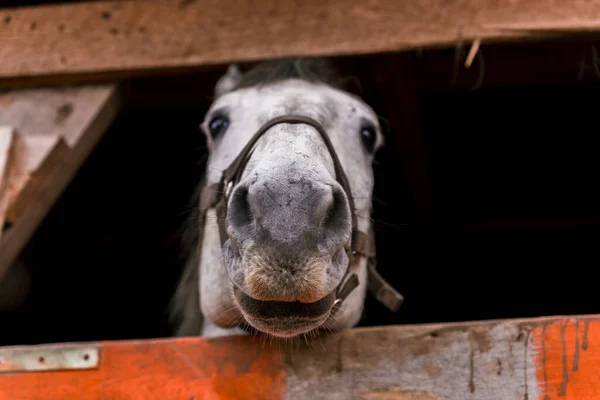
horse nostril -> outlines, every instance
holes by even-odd
[[[233,191],[228,209],[228,225],[232,227],[235,230],[239,230],[251,224],[253,219],[248,199],[248,190],[247,186],[239,186]]]
[[[227,222],[229,235],[240,243],[250,238],[255,243],[279,243],[278,251],[288,252],[286,257],[296,252],[300,252],[306,246],[318,245],[322,249],[336,248],[345,241],[350,234],[352,225],[349,202],[344,191],[339,184],[325,184],[314,182],[295,181],[287,184],[272,180],[249,183],[243,182],[233,189],[228,206]]]
[[[341,187],[335,185],[332,189],[333,199],[321,223],[321,227],[329,232],[334,232],[342,235],[351,228],[349,205],[345,192]]]

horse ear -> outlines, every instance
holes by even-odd
[[[242,78],[242,74],[239,68],[236,64],[231,64],[228,68],[226,73],[220,78],[215,87],[215,97],[219,97],[224,94],[232,90],[236,86],[238,85]]]

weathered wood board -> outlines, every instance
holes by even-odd
[[[8,190],[8,176],[11,165],[13,152],[14,140],[14,130],[10,127],[0,126],[0,241],[2,238],[2,228],[4,225],[9,201]]]
[[[307,0],[300,2],[289,0],[254,2],[242,0],[157,0],[153,1],[98,1],[0,10],[0,86],[15,84],[15,80],[37,84],[61,81],[114,79],[169,70],[286,56],[322,56],[375,53],[454,45],[458,41],[470,42],[480,38],[484,43],[501,40],[551,38],[567,34],[598,31],[600,27],[600,3],[588,0],[566,1],[524,0],[472,0],[458,1],[436,0],[403,1],[389,0]]]
[[[286,345],[250,337],[232,337],[213,339],[192,338],[92,343],[80,346],[99,346],[100,358],[96,367],[85,370],[73,370],[11,373],[11,348],[0,349],[0,398],[13,400],[58,399],[100,400],[167,399],[319,399],[420,400],[442,399],[455,400],[492,400],[515,399],[540,400],[569,399],[600,399],[600,316],[588,316],[492,321],[453,324],[362,328]],[[36,350],[43,354],[43,348],[27,347],[36,361]]]
[[[13,154],[8,175],[4,180],[7,186],[6,221],[12,223],[0,243],[0,278],[25,245],[37,227],[113,120],[120,108],[121,100],[120,86],[116,84],[106,84],[78,87],[19,90],[0,93],[0,125],[10,125],[16,133]]]

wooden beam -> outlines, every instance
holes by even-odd
[[[18,133],[15,149],[13,166],[8,178],[8,205],[6,217],[11,224],[0,244],[0,278],[12,263],[101,137],[112,122],[121,106],[121,89],[115,84],[55,89],[41,89],[6,92],[0,95],[0,124],[11,124]]]
[[[71,354],[77,354],[78,348],[99,350],[99,360],[88,357],[88,369],[51,371],[50,360],[38,361],[39,355],[51,355],[65,346],[0,348],[0,398],[15,400],[42,398],[46,400],[73,398],[84,400],[115,399],[294,399],[303,398],[318,399],[475,400],[520,399],[600,399],[600,316],[574,316],[516,320],[502,320],[465,323],[363,328],[322,336],[316,339],[285,344],[252,337],[229,337],[212,339],[192,338],[90,343],[81,343],[70,349]],[[29,372],[14,372],[26,366]]]
[[[457,41],[469,42],[478,39],[485,43],[509,40],[539,40],[600,30],[600,5],[590,0],[571,2],[548,2],[544,0],[468,0],[464,1],[424,0],[407,2],[391,0],[308,0],[301,2],[285,0],[256,3],[242,0],[158,0],[154,1],[98,1],[0,10],[0,85],[57,83],[62,81],[115,79],[234,62],[242,62],[282,56],[324,56],[369,54],[412,49],[453,46]]]
[[[11,166],[14,142],[14,133],[12,128],[0,126],[0,241],[2,238],[2,232],[5,221],[6,212],[9,204],[8,185],[8,176]]]

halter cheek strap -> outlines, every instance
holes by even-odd
[[[311,126],[317,130],[325,144],[332,158],[337,180],[344,190],[350,206],[353,227],[351,244],[348,252],[350,263],[346,273],[337,289],[336,300],[334,308],[339,309],[343,301],[359,284],[358,276],[355,271],[360,258],[363,257],[367,259],[368,274],[368,289],[379,301],[392,311],[398,311],[403,301],[403,296],[383,279],[376,270],[376,253],[374,233],[372,226],[368,234],[359,231],[357,227],[355,207],[349,183],[335,150],[324,127],[318,122],[313,119],[299,115],[285,115],[267,121],[252,137],[240,153],[223,173],[220,182],[203,187],[200,201],[201,219],[205,220],[206,212],[210,209],[216,209],[221,245],[229,239],[226,230],[227,204],[234,186],[239,181],[256,143],[269,129],[280,123],[299,124],[305,124]]]

